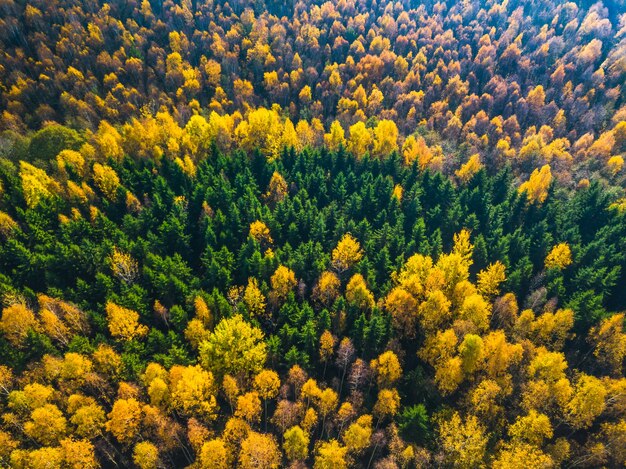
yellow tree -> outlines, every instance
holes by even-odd
[[[339,290],[341,283],[338,277],[335,273],[328,271],[324,271],[321,275],[316,286],[315,285],[313,294],[313,296],[324,305],[329,307],[339,294]]]
[[[347,148],[349,152],[358,158],[363,157],[370,148],[373,140],[369,130],[367,128],[363,122],[358,122],[349,128],[349,138],[347,144]]]
[[[237,399],[237,404],[235,413],[235,417],[240,418],[250,423],[258,422],[260,420],[261,406],[261,402],[259,398],[259,394],[256,392],[249,392],[239,396]]]
[[[43,445],[53,445],[59,442],[60,439],[64,437],[67,431],[67,421],[58,407],[52,404],[46,404],[33,410],[29,420],[24,425],[24,431],[26,435]]]
[[[348,449],[340,445],[338,441],[334,439],[320,444],[317,450],[314,465],[314,469],[347,469],[348,465],[346,458]]]
[[[139,271],[137,262],[130,254],[122,252],[116,247],[114,247],[113,252],[109,258],[109,261],[114,275],[127,284],[131,284],[137,278]]]
[[[570,246],[566,243],[559,243],[553,247],[549,253],[546,257],[545,261],[545,265],[547,269],[558,269],[560,270],[572,264],[571,251]]]
[[[608,368],[614,375],[619,376],[621,372],[623,363],[626,356],[626,333],[624,333],[624,314],[620,313],[612,316],[601,321],[599,325],[593,327],[590,331],[589,336],[589,340],[594,347],[593,354],[600,363]]]
[[[576,383],[572,399],[568,402],[565,408],[565,413],[566,419],[571,426],[576,429],[582,429],[589,428],[597,417],[604,411],[606,404],[607,390],[602,382],[596,377],[584,374],[580,374]]]
[[[546,454],[538,448],[534,446],[522,443],[504,445],[503,449],[498,454],[492,465],[493,469],[525,469],[530,467],[537,468],[546,468],[555,467],[555,462],[550,456]]]
[[[286,196],[288,191],[288,187],[286,182],[282,175],[275,171],[272,176],[269,183],[267,192],[266,192],[264,197],[270,204],[275,205],[282,201]]]
[[[25,305],[21,303],[16,303],[3,309],[0,321],[0,330],[11,344],[15,347],[20,347],[24,342],[28,334],[29,330],[38,328],[38,323],[33,312]]]
[[[266,423],[268,418],[267,409],[267,400],[277,397],[280,386],[280,380],[277,373],[272,370],[265,369],[255,376],[254,381],[254,387],[264,402],[264,408]]]
[[[284,300],[297,284],[294,271],[282,265],[280,265],[272,276],[270,280],[272,288],[272,293],[280,300]]]
[[[350,234],[346,233],[338,243],[335,249],[333,250],[331,263],[336,270],[341,273],[351,268],[355,264],[360,261],[363,255],[359,242]]]
[[[265,246],[272,244],[273,242],[269,229],[264,222],[258,220],[251,223],[249,231],[249,236],[261,244]]]
[[[263,339],[263,334],[261,330],[244,321],[240,314],[230,318],[223,319],[215,328],[209,339],[200,344],[199,357],[202,366],[212,371],[218,376],[229,374],[244,376],[257,373],[262,369],[266,359],[266,345]]]
[[[308,450],[310,438],[308,434],[304,432],[302,428],[296,425],[288,429],[283,436],[283,449],[288,460],[291,461],[304,461],[308,456]]]
[[[515,442],[523,442],[540,448],[544,441],[553,437],[553,429],[550,420],[546,415],[539,413],[532,408],[526,416],[518,416],[514,424],[509,427],[508,432],[511,439]]]
[[[413,296],[406,289],[401,286],[397,286],[388,293],[384,304],[386,309],[390,312],[394,328],[401,337],[414,337],[416,330],[416,325],[418,310],[418,303]]]
[[[36,206],[40,200],[47,198],[59,192],[60,188],[57,182],[53,179],[49,177],[45,171],[30,164],[24,161],[20,161],[20,175],[23,193],[27,206],[31,208]]]
[[[120,186],[120,181],[119,177],[113,168],[96,162],[93,167],[93,178],[94,182],[104,195],[108,199],[112,201],[115,199],[117,190]]]
[[[200,469],[228,469],[228,458],[226,445],[222,439],[213,439],[203,443],[200,455]]]
[[[505,267],[500,261],[496,261],[495,263],[491,264],[484,270],[478,273],[477,285],[479,293],[490,298],[499,294],[500,290],[499,288],[500,284],[506,280]]]
[[[460,169],[455,172],[456,175],[463,184],[467,183],[482,167],[479,154],[473,154],[466,163],[461,166]]]
[[[281,454],[275,439],[270,435],[253,432],[249,432],[247,436],[241,443],[241,451],[239,455],[239,466],[243,469],[268,469],[279,468],[281,461]]]
[[[6,240],[18,229],[19,225],[14,220],[11,216],[4,212],[0,211],[0,236]],[[1,189],[0,191],[0,197],[2,194]]]
[[[361,274],[354,274],[346,286],[346,300],[351,304],[362,310],[367,311],[374,307],[375,303],[374,297],[370,290],[367,287],[365,280]]]
[[[379,121],[374,129],[374,142],[373,155],[382,158],[390,155],[392,152],[397,151],[398,147],[397,141],[399,132],[396,124],[391,120],[383,119]]]
[[[249,277],[247,286],[244,291],[243,300],[251,316],[260,316],[265,313],[266,303],[265,297],[259,288],[257,279],[253,277]]]
[[[473,416],[468,416],[464,421],[456,411],[449,419],[440,421],[438,431],[440,444],[445,455],[446,461],[455,467],[464,468],[472,468],[481,466],[484,458],[487,440],[483,426],[479,422],[477,418]]]
[[[381,389],[378,394],[378,397],[373,409],[374,415],[378,417],[379,421],[386,417],[393,418],[398,413],[400,406],[400,396],[396,389]]]
[[[141,469],[157,469],[159,462],[159,450],[154,444],[148,441],[143,441],[136,444],[133,451],[133,462]]]
[[[139,324],[139,314],[135,311],[122,307],[110,301],[106,305],[107,320],[110,333],[114,337],[126,341],[145,336],[148,332],[147,326]]]
[[[207,420],[213,419],[217,411],[217,404],[215,396],[216,388],[212,372],[203,370],[199,365],[186,367],[178,366],[173,366],[169,373],[171,393],[171,401],[173,406],[184,414]]]
[[[382,389],[390,387],[402,376],[402,369],[396,354],[391,351],[386,351],[377,358],[371,361],[370,366],[375,373],[378,387]]]
[[[320,346],[319,351],[320,359],[324,364],[324,375],[325,375],[327,364],[331,358],[333,354],[336,343],[335,337],[327,329],[321,334],[320,341]]]
[[[356,454],[359,454],[369,446],[373,431],[372,426],[372,417],[369,415],[362,415],[352,424],[347,428],[342,437],[344,443],[349,452]]]
[[[115,402],[111,411],[108,415],[108,420],[106,423],[106,430],[110,432],[119,442],[124,444],[130,442],[138,436],[142,415],[141,406],[139,402],[133,398],[127,399],[119,399]]]
[[[341,147],[346,145],[345,134],[343,127],[339,121],[336,120],[332,122],[330,127],[329,132],[324,135],[324,142],[327,147],[332,151],[337,151]]]
[[[96,469],[100,466],[96,459],[93,444],[87,440],[77,440],[68,438],[60,441],[62,452],[63,450],[64,467],[71,469]]]
[[[520,194],[526,192],[528,200],[532,203],[543,203],[547,197],[549,188],[552,181],[551,169],[549,165],[545,165],[540,169],[535,169],[530,176],[529,180],[520,185],[519,190]]]

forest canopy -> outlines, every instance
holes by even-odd
[[[622,0],[599,2],[530,1],[390,2],[343,0],[337,2],[149,1],[0,1],[0,466],[19,468],[326,468],[623,467],[626,463],[626,290],[626,200],[623,164],[626,153],[626,6]]]

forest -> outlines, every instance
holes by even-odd
[[[241,469],[580,468],[626,466],[626,168],[626,4],[624,0],[586,1],[476,0],[454,1],[300,0],[292,2],[225,0],[0,0],[0,467],[24,469],[140,468]]]

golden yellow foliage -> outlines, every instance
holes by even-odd
[[[96,162],[93,167],[93,180],[95,184],[101,191],[107,199],[113,201],[116,196],[117,190],[120,186],[120,181],[119,177],[113,168]]]
[[[549,188],[552,181],[552,175],[550,165],[545,165],[540,169],[535,169],[530,176],[529,180],[520,185],[519,190],[520,194],[526,192],[528,200],[532,203],[543,203],[547,197]]]
[[[0,319],[0,330],[11,344],[16,347],[20,347],[24,342],[30,329],[36,330],[39,326],[34,314],[27,306],[21,303],[17,303],[7,307],[2,310],[2,316]]]
[[[147,326],[139,324],[139,314],[135,311],[119,306],[114,303],[109,301],[106,306],[107,320],[110,333],[114,337],[126,341],[145,336],[148,332]]]
[[[334,268],[339,272],[343,272],[351,268],[355,264],[360,261],[363,255],[359,242],[350,234],[346,233],[338,243],[332,254],[332,258],[331,262]]]
[[[485,430],[476,417],[468,416],[464,421],[456,411],[448,420],[444,420],[440,422],[438,432],[445,458],[456,467],[463,468],[467,468],[480,467],[483,461],[487,442]]]
[[[460,169],[455,172],[456,175],[462,183],[467,183],[482,167],[479,154],[474,154],[470,156],[467,162],[460,167]]]
[[[567,243],[559,243],[553,247],[546,257],[545,262],[546,268],[563,269],[568,266],[572,264],[571,249]]]

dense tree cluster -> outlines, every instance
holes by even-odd
[[[142,157],[141,151],[154,151],[147,139],[103,127],[40,167],[13,158],[0,163],[0,292],[3,303],[0,321],[0,461],[13,467],[93,467],[112,464],[141,467],[335,467],[529,467],[624,465],[626,337],[623,314],[613,314],[625,305],[626,217],[617,191],[595,181],[573,193],[552,183],[517,189],[510,168],[491,176],[480,166],[455,182],[440,173],[405,165],[402,156],[355,159],[343,150],[284,150],[274,159],[258,151],[222,154],[215,144],[194,160]],[[115,140],[125,154],[135,144],[136,157],[116,157],[98,141]],[[177,134],[182,143],[193,137],[189,128],[156,135],[160,144]],[[142,122],[160,129],[167,117]]]
[[[116,467],[269,468],[554,467],[626,466],[626,289],[626,200],[622,170],[626,151],[626,9],[624,2],[506,1],[378,2],[374,0],[263,2],[188,0],[142,1],[0,0],[0,465],[27,469]]]
[[[276,158],[282,145],[292,145],[299,149],[324,144],[334,151],[342,143],[352,154],[382,156],[397,150],[409,162],[448,171],[461,168],[459,178],[465,178],[484,162],[491,169],[510,163],[523,180],[546,163],[568,185],[597,174],[621,181],[626,141],[626,105],[623,88],[626,77],[626,6],[623,0],[584,2],[512,0],[508,1],[378,2],[374,0],[344,0],[337,2],[226,2],[222,0],[111,1],[39,0],[24,2],[4,0],[0,8],[0,90],[0,128],[16,131],[37,130],[52,122],[96,131],[102,122],[121,125],[147,114],[168,111],[180,126],[193,125],[196,137],[209,135],[226,151],[234,144],[250,149],[257,146]],[[57,156],[60,140],[33,144],[34,157]],[[173,145],[157,150],[185,161],[190,149]],[[117,155],[113,136],[104,137],[100,145]],[[191,117],[200,115],[206,120],[191,123]]]

